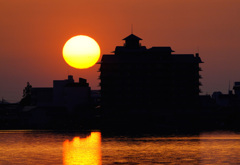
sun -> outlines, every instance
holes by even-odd
[[[62,51],[64,60],[66,61],[66,63],[72,67],[79,69],[85,69],[90,67],[94,65],[98,60],[100,56],[100,48],[97,42],[92,38],[88,36],[84,35],[78,35],[69,39],[65,44]]]

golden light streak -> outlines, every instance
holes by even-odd
[[[66,165],[100,165],[102,164],[101,155],[101,133],[99,132],[92,132],[91,135],[85,138],[76,137],[71,141],[68,140],[64,141],[63,146],[63,164]]]

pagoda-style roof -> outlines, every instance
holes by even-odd
[[[151,52],[175,52],[170,48],[172,47],[153,47],[148,50]]]
[[[130,35],[123,39],[124,40],[139,40],[137,41],[141,40],[142,40],[142,39],[133,34],[130,34]]]

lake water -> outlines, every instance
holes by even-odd
[[[60,164],[69,165],[94,165],[127,164],[131,165],[174,164],[240,164],[240,134],[237,134],[229,132],[218,132],[204,133],[192,136],[173,136],[169,137],[165,136],[157,136],[147,135],[135,137],[125,136],[104,136],[99,132],[80,133],[74,132],[67,132],[31,131],[26,131],[0,131],[0,165],[62,165]]]

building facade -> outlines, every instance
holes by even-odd
[[[79,77],[79,82],[74,82],[73,76],[69,74],[68,79],[62,80],[54,80],[53,83],[53,88],[33,88],[31,89],[32,105],[39,106],[61,107],[65,107],[69,112],[73,112],[76,109],[81,109],[81,107],[89,107],[91,103],[91,89],[88,84],[86,79],[80,78]]]
[[[100,64],[101,106],[105,114],[124,114],[128,113],[136,114],[147,113],[151,111],[163,113],[172,110],[192,109],[197,107],[199,103],[200,82],[199,80],[201,77],[199,73],[202,69],[198,66],[202,62],[198,54],[195,55],[191,54],[172,54],[174,51],[169,47],[153,47],[148,49],[140,44],[140,38],[132,34],[124,38],[125,44],[122,46],[117,46],[115,49],[114,54],[107,54],[103,55]]]

